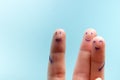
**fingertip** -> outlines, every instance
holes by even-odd
[[[84,34],[84,38],[86,38],[92,40],[97,34],[96,30],[92,28],[88,28],[85,32]]]
[[[79,49],[84,50],[91,51],[91,43],[93,38],[96,37],[97,34],[95,29],[91,28],[88,28],[85,32],[83,38],[82,45],[81,43],[81,48]]]
[[[86,33],[86,32],[90,32],[91,35],[91,31],[96,37],[97,34],[96,30],[92,28],[88,28],[87,30],[86,28],[85,35]]]
[[[65,29],[60,28],[58,29],[56,29],[55,32],[58,31],[66,32],[63,30]]]
[[[104,38],[100,36],[95,36],[97,37],[94,37],[92,41],[93,47],[104,48],[105,48],[105,42]]]
[[[65,39],[66,35],[65,31],[62,29],[57,29],[54,33],[53,39],[60,39],[61,37],[61,39]],[[57,41],[59,40],[55,40]]]
[[[59,34],[61,33],[66,34],[64,30],[65,29],[56,29],[54,33],[54,35]]]
[[[66,34],[64,30],[62,29],[56,29],[54,33],[52,43],[51,50],[52,54],[54,52],[65,52],[65,48],[66,40]]]
[[[103,40],[101,41],[105,42],[104,38],[100,36],[97,36],[92,39],[94,40]]]

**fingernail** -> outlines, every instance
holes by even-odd
[[[97,78],[94,80],[102,80],[102,78]]]

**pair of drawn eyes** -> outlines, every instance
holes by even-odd
[[[55,32],[56,36],[58,33],[60,34],[63,32]]]
[[[102,43],[104,41],[101,40],[98,42]],[[96,41],[93,41],[93,43],[96,43]]]
[[[89,32],[84,33],[87,35],[88,33]],[[93,34],[91,31],[91,36]]]

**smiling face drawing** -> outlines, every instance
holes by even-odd
[[[94,38],[93,37],[92,46],[93,44],[93,49],[96,51],[103,50],[105,45],[105,42],[103,38],[98,36]]]
[[[86,42],[90,42],[96,35],[96,31],[93,29],[88,29],[85,31],[84,38]]]
[[[91,29],[87,29],[84,34],[83,39],[81,46],[80,50],[81,49],[82,50],[86,50],[90,51],[91,49],[91,43],[93,38],[96,37],[97,34],[95,30],[90,28]]]
[[[52,42],[51,50],[52,52],[63,51],[64,53],[65,49],[65,45],[66,41],[65,43],[66,39],[65,41],[66,37],[66,34],[63,29],[57,29],[54,34]]]
[[[56,32],[54,34],[54,38],[55,42],[60,43],[58,42],[62,42],[62,41],[65,37],[65,32],[61,29],[60,29],[56,30]]]

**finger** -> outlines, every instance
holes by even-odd
[[[92,40],[96,35],[97,34],[95,30],[93,29],[87,29],[85,32],[82,42],[78,56],[78,57],[75,68],[73,75],[73,80],[89,80],[90,70],[90,59],[91,45]]]
[[[103,38],[102,37],[98,37],[98,36],[94,38],[92,42],[92,47],[91,60],[91,73],[90,80],[96,80],[97,77],[98,79],[99,80],[100,80],[101,77],[101,80],[104,80],[104,72],[105,58],[105,42]]]
[[[65,30],[59,29],[57,29],[54,34],[53,37],[51,48],[50,56],[49,57],[48,72],[48,80],[65,80],[65,53],[66,39],[66,35],[64,31]]]

